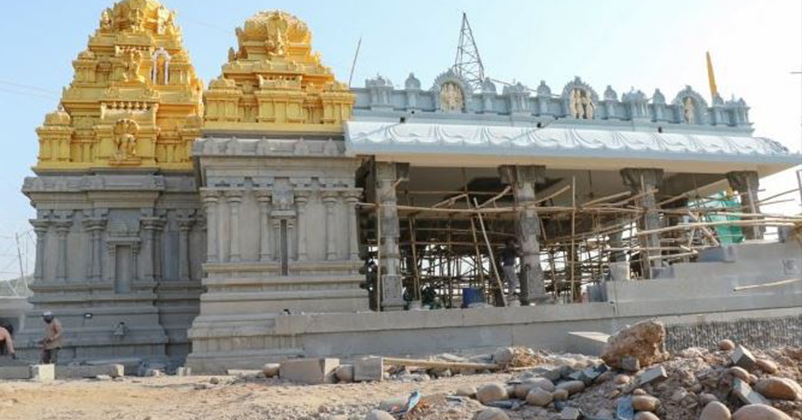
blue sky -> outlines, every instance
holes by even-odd
[[[735,94],[749,103],[756,134],[773,138],[799,152],[802,135],[802,76],[789,73],[802,70],[802,2],[795,0],[689,0],[649,1],[637,0],[437,1],[409,0],[401,2],[343,0],[339,1],[163,0],[166,7],[177,11],[185,42],[198,74],[206,83],[218,75],[229,48],[237,44],[233,30],[258,10],[283,9],[305,20],[314,33],[314,46],[342,81],[347,79],[358,38],[364,38],[353,84],[360,87],[366,78],[381,73],[400,86],[411,71],[427,86],[453,63],[462,13],[467,11],[488,76],[505,81],[517,80],[533,88],[543,79],[557,92],[577,74],[601,93],[609,83],[620,94],[634,87],[650,94],[659,87],[669,100],[687,83],[708,98],[704,52],[712,51],[719,90],[726,99]],[[56,106],[62,88],[70,83],[73,72],[71,63],[96,28],[101,11],[113,3],[109,0],[39,0],[4,4],[5,19],[0,28],[0,119],[3,150],[0,161],[0,277],[4,279],[9,237],[29,229],[27,219],[34,215],[27,199],[19,192],[23,178],[30,175],[38,149],[35,129]],[[763,182],[768,194],[796,187],[792,171]],[[784,203],[771,210],[799,213],[798,203]]]

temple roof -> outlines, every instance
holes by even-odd
[[[244,26],[236,30],[238,49],[229,51],[228,62],[222,66],[222,75],[211,82],[205,96],[207,106],[205,131],[217,131],[342,133],[342,121],[350,117],[354,97],[345,85],[336,80],[330,68],[322,65],[320,55],[312,51],[312,35],[306,24],[294,16],[282,11],[263,11],[246,20]]]
[[[37,131],[40,141],[40,151],[35,171],[66,171],[96,168],[157,168],[173,170],[189,170],[193,167],[190,155],[192,141],[199,135],[202,115],[202,83],[197,76],[182,42],[181,33],[175,22],[176,15],[154,0],[124,0],[101,12],[98,29],[90,37],[87,48],[73,62],[74,78],[69,87],[64,89],[59,109],[45,117],[44,123]]]
[[[666,133],[557,126],[543,128],[477,124],[440,124],[425,122],[408,122],[348,121],[346,125],[346,153],[350,155],[373,155],[380,160],[402,160],[420,166],[497,166],[503,164],[542,164],[550,167],[570,169],[606,169],[634,166],[659,167],[667,170],[720,173],[739,168],[757,170],[763,174],[775,173],[798,164],[801,156],[789,152],[784,146],[770,139],[732,134],[700,134]]]

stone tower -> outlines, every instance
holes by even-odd
[[[17,341],[29,358],[36,358],[32,340],[41,337],[43,324],[38,317],[43,310],[52,310],[65,326],[65,345],[59,361],[134,356],[158,360],[181,359],[190,351],[186,331],[198,310],[200,287],[200,264],[205,258],[205,231],[192,169],[191,149],[202,125],[202,82],[197,78],[175,21],[175,14],[154,0],[125,0],[102,12],[99,26],[73,64],[75,71],[73,82],[63,92],[59,109],[48,115],[38,132],[40,148],[34,176],[25,180],[23,190],[38,213],[32,221],[37,237],[34,295],[30,300],[34,309]]]
[[[353,312],[368,308],[367,292],[359,287],[361,283],[356,204],[360,201],[361,189],[355,187],[355,172],[361,161],[344,155],[343,122],[350,117],[354,98],[347,86],[336,81],[331,70],[321,64],[319,55],[312,52],[312,34],[304,23],[292,15],[277,11],[258,13],[237,30],[238,51],[231,50],[221,76],[211,83],[205,95],[206,112],[202,138],[195,143],[194,155],[198,160],[201,183],[200,193],[208,223],[208,257],[204,266],[206,291],[201,298],[201,311],[190,331],[193,350],[187,362],[198,371],[214,372],[237,366],[258,366],[267,361],[304,354],[294,336],[276,330],[276,319],[283,313],[318,312]]]

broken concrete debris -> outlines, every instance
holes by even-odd
[[[746,370],[749,371],[753,370],[756,366],[756,360],[750,351],[741,345],[737,345],[731,355],[731,357],[733,364]]]

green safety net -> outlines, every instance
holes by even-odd
[[[724,209],[733,208],[740,209],[741,205],[738,199],[730,196],[724,192],[719,192],[704,200],[697,200],[689,204],[690,208],[715,209]],[[729,225],[719,225],[714,227],[718,237],[722,245],[740,243],[744,241],[743,229],[739,226]],[[702,217],[702,221],[708,222],[731,221],[736,221],[741,219],[737,216],[713,214],[706,214]]]

